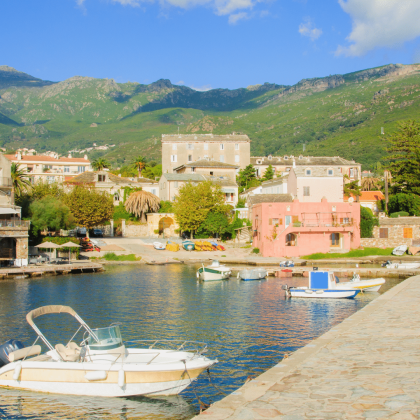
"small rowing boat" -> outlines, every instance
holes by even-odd
[[[357,289],[364,292],[377,292],[385,282],[385,278],[380,278],[364,280],[361,280],[359,274],[354,274],[349,282],[339,282],[336,276],[336,289],[345,289],[347,290],[352,289]]]
[[[244,269],[238,272],[237,278],[246,281],[260,280],[266,278],[268,273],[266,269],[262,268],[255,268],[251,269]]]
[[[155,242],[154,241],[153,246],[156,250],[164,250],[166,249],[166,245],[159,242]]]
[[[210,281],[225,280],[230,278],[231,272],[231,268],[225,266],[220,264],[218,260],[214,260],[210,266],[204,267],[204,265],[198,269],[196,275],[199,280],[206,281]]]

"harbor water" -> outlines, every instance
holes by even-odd
[[[276,364],[287,354],[303,346],[369,303],[378,293],[359,294],[355,300],[286,300],[282,288],[287,279],[270,278],[261,281],[245,282],[232,278],[227,281],[199,283],[195,275],[197,267],[184,265],[156,266],[133,265],[129,266],[107,266],[104,273],[44,277],[35,279],[13,279],[0,282],[0,344],[12,338],[19,339],[29,346],[37,337],[26,321],[25,316],[30,310],[44,305],[61,304],[73,307],[92,328],[104,327],[119,321],[124,339],[178,339],[208,342],[206,357],[220,360],[210,371],[214,388],[205,372],[178,397],[164,398],[137,397],[113,399],[56,395],[0,388],[0,418],[7,419],[189,419],[199,411],[198,397],[204,404],[211,404],[240,387],[248,379],[252,379]],[[46,316],[37,319],[37,324],[53,345],[68,341],[77,328],[77,323],[65,314]],[[401,280],[388,279],[381,292],[385,291]]]

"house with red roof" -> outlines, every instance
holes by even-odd
[[[353,195],[350,197],[344,195],[344,202],[349,202],[349,198],[351,198],[350,202],[351,201],[358,201],[362,207],[366,207],[371,209],[373,213],[377,215],[379,213],[378,202],[379,201],[385,198],[384,194],[380,191],[362,191],[361,196],[357,197]]]

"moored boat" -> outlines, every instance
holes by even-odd
[[[267,270],[263,268],[255,268],[251,269],[245,268],[247,269],[240,270],[238,273],[237,277],[244,281],[248,281],[259,280],[266,278],[267,274]]]
[[[118,324],[103,328],[91,329],[71,307],[58,305],[40,307],[28,313],[26,320],[39,336],[31,346],[26,348],[19,342],[12,340],[0,347],[0,386],[52,393],[89,396],[118,397],[141,395],[176,395],[188,386],[198,375],[218,361],[208,359],[201,354],[207,349],[204,343],[181,341],[173,342],[175,348],[168,348],[170,341],[150,340],[137,340],[130,342],[123,342]],[[66,345],[60,344],[52,345],[34,323],[34,319],[42,315],[68,313],[79,322],[80,327]],[[81,330],[85,332],[79,346],[73,340]],[[41,347],[38,343],[43,342],[49,350],[41,354]],[[138,347],[139,343],[143,343],[142,347]]]
[[[156,250],[165,250],[166,248],[166,244],[163,244],[159,242],[155,242],[154,241],[153,246]]]
[[[204,267],[204,265],[198,269],[196,274],[198,279],[204,281],[213,281],[229,279],[232,269],[220,264],[218,260],[214,260],[210,266]]]
[[[404,263],[402,262],[398,263],[394,263],[390,261],[385,262],[382,266],[387,268],[388,269],[416,269],[420,268],[420,262],[408,263]]]
[[[385,282],[385,278],[380,278],[364,280],[361,280],[359,274],[354,274],[349,282],[338,282],[338,279],[336,279],[336,289],[347,289],[345,290],[353,289],[357,289],[364,292],[377,292]]]
[[[395,255],[400,256],[404,255],[408,248],[408,246],[406,245],[400,245],[393,249],[392,254]]]
[[[193,241],[186,240],[182,242],[182,244],[183,248],[188,251],[193,251],[195,249],[195,245]]]
[[[311,271],[313,272],[309,272],[309,282],[308,287],[289,287],[286,285],[283,286],[287,297],[304,298],[332,298],[336,299],[341,298],[345,298],[350,299],[355,297],[361,291],[358,289],[338,289],[336,286],[336,279],[333,272]]]

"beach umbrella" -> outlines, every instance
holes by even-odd
[[[35,246],[35,247],[45,249],[56,249],[60,248],[60,245],[54,244],[56,243],[48,242],[44,242],[40,244]]]
[[[60,246],[63,248],[67,247],[70,248],[76,248],[81,247],[81,246],[73,242],[70,241]],[[71,249],[69,249],[69,265],[70,263],[71,253]]]

